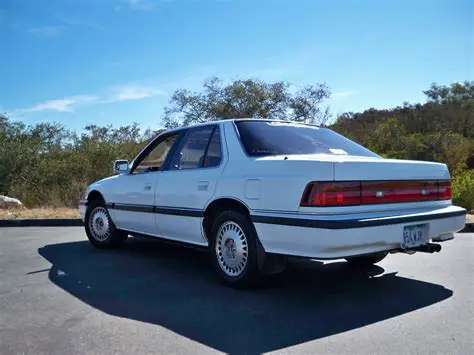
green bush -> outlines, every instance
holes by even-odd
[[[454,204],[465,208],[469,211],[474,210],[474,170],[461,170],[463,171],[456,172],[452,181],[453,197],[453,202]]]
[[[14,197],[20,199],[26,207],[76,207],[88,184],[97,180],[113,174],[112,167],[113,161],[117,159],[127,159],[131,160],[155,133],[150,131],[141,131],[137,124],[117,128],[92,126],[87,126],[82,134],[69,131],[61,125],[48,123],[41,123],[33,126],[29,126],[19,122],[10,121],[7,117],[0,114],[0,194]]]
[[[58,124],[45,122],[32,125],[10,120],[6,115],[0,113],[0,194],[18,198],[28,207],[47,206],[58,207],[67,206],[76,207],[86,186],[92,182],[112,174],[112,162],[116,159],[132,159],[147,142],[157,133],[149,130],[142,131],[138,124],[120,127],[89,125],[80,132],[73,132]],[[453,176],[453,199],[455,204],[474,211],[474,170],[468,170],[474,168],[474,80],[447,86],[432,85],[425,93],[427,99],[426,103],[408,104],[390,109],[369,109],[361,113],[343,113],[330,127],[387,158],[407,159],[442,162],[447,164]],[[179,89],[173,94],[169,105],[164,112],[164,124],[174,126],[176,118],[183,117],[188,121],[204,121],[208,118],[225,117],[286,117],[289,112],[298,120],[310,117],[328,118],[327,114],[321,115],[318,104],[330,93],[325,86],[307,86],[296,96],[289,92],[286,83],[271,84],[259,81],[236,81],[233,85],[225,86],[217,79],[209,80],[201,93],[192,93]]]

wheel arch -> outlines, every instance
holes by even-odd
[[[97,190],[91,190],[88,194],[86,200],[87,198],[88,203],[92,202],[93,201],[100,201],[105,202],[105,200],[102,194],[102,193]]]
[[[209,241],[210,230],[212,226],[213,221],[220,211],[231,210],[238,212],[250,217],[250,210],[248,206],[243,202],[238,199],[230,197],[220,197],[211,201],[206,207],[203,214],[203,220],[202,225],[205,239]]]
[[[243,202],[237,199],[228,197],[221,197],[214,200],[208,204],[204,211],[203,216],[203,223],[204,230],[208,236],[213,219],[214,219],[220,211],[230,210],[240,212],[246,216],[250,217],[250,210],[248,206]]]
[[[251,220],[250,209],[243,201],[234,198],[226,197],[222,197],[216,199],[209,203],[204,212],[203,217],[203,222],[202,224],[205,238],[210,242],[210,233],[213,221],[220,211],[230,210],[239,212],[248,217],[256,235],[257,243],[257,252],[258,268],[262,271],[269,273],[277,272],[281,272],[284,263],[278,262],[281,258],[278,256],[274,257],[274,256],[267,255],[261,243],[255,227]]]

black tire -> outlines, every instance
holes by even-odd
[[[112,248],[120,246],[127,237],[128,235],[124,232],[117,229],[112,220],[104,202],[102,201],[92,201],[88,206],[85,215],[84,225],[87,236],[92,245],[98,248]],[[99,234],[95,232],[97,227],[93,226],[94,221],[90,220],[95,217],[99,212],[101,215],[103,225],[108,226],[108,233],[99,238]],[[99,223],[99,220],[95,221]]]
[[[350,257],[346,258],[346,261],[350,263],[352,265],[360,267],[368,267],[373,265],[383,260],[388,254],[388,252],[383,252],[375,254],[360,256]]]
[[[212,224],[210,236],[210,252],[213,263],[222,279],[226,284],[238,289],[246,288],[251,286],[257,281],[259,274],[257,255],[257,235],[253,225],[247,216],[235,211],[224,211],[217,215]],[[241,231],[243,232],[247,247],[243,249],[242,255],[246,255],[245,265],[241,267],[227,268],[224,266],[225,262],[223,259],[224,248],[219,250],[220,245],[222,248],[226,242],[222,238],[219,242],[219,237],[218,233],[224,231],[225,228],[237,228],[236,226],[240,227]],[[239,270],[239,275],[228,275],[233,270]],[[245,241],[239,241],[243,247]],[[232,256],[232,250],[226,249]],[[234,238],[240,240],[242,238]],[[233,250],[235,252],[238,247]]]

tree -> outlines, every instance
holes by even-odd
[[[197,123],[222,119],[243,118],[253,118],[293,120],[324,125],[330,117],[327,109],[321,107],[324,100],[329,98],[330,94],[328,87],[324,84],[309,85],[294,91],[289,83],[281,81],[269,83],[260,80],[250,79],[236,80],[226,86],[220,78],[213,77],[204,81],[202,92],[191,92],[185,89],[176,90],[172,96],[169,104],[164,110],[163,120],[166,128],[170,128]]]
[[[439,124],[444,123],[445,129],[451,129],[461,134],[466,137],[474,137],[474,81],[466,81],[462,83],[453,83],[449,86],[441,86],[436,84],[432,84],[429,90],[423,91],[427,98],[428,104],[436,115],[436,120]],[[449,125],[453,127],[445,127]]]
[[[405,138],[406,134],[405,127],[401,125],[398,119],[394,118],[390,118],[379,124],[371,136],[371,143],[368,147],[381,153],[388,158],[399,158],[397,159],[407,158],[408,154],[406,151],[406,145]]]
[[[459,166],[465,164],[472,168],[474,163],[474,82],[467,81],[463,83],[454,83],[449,86],[441,86],[434,84],[424,92],[428,101],[424,104],[411,104],[405,103],[400,107],[388,110],[369,109],[361,113],[341,115],[332,127],[343,134],[347,135],[364,145],[385,156],[390,157],[443,162],[447,164],[452,172]]]
[[[147,130],[142,131],[137,123],[121,127],[89,125],[80,133],[69,131],[62,125],[48,122],[31,125],[9,119],[6,114],[0,114],[0,193],[19,198],[27,207],[42,206],[76,206],[88,184],[112,173],[112,162],[116,159],[132,159],[152,137],[160,132]],[[349,112],[341,115],[331,128],[386,157],[443,162],[447,164],[453,177],[453,188],[455,199],[462,207],[474,208],[474,182],[474,96],[474,81],[443,86],[433,85],[425,92],[428,102],[413,104],[403,103],[400,107],[379,110],[372,108],[360,113]],[[257,80],[238,80],[226,85],[215,77],[204,82],[203,90],[197,93],[184,90],[176,90],[164,115],[168,127],[223,118],[244,117],[290,119],[306,122],[325,123],[328,116],[322,105],[329,96],[329,90],[322,84],[295,89],[288,83],[281,82],[269,83]]]
[[[79,135],[66,129],[62,125],[54,123],[39,123],[35,125],[29,125],[16,121],[10,121],[8,117],[0,114],[0,193],[18,198],[28,207],[47,205],[48,206],[67,206],[76,207],[78,201],[83,195],[83,190],[89,183],[112,174],[111,168],[113,160],[121,158],[132,159],[150,138],[156,133],[149,130],[142,131],[137,124],[115,128],[108,126],[103,127],[94,125],[87,126],[83,133]]]

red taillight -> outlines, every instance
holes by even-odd
[[[447,181],[438,181],[438,199],[443,200],[449,200],[452,198],[452,194],[451,183],[448,179]]]
[[[368,182],[362,183],[362,204],[394,203],[411,202],[435,200],[438,198],[438,190],[436,182],[403,181],[405,182]]]
[[[449,180],[447,181],[388,181],[348,182],[312,182],[306,187],[301,200],[301,206],[325,207],[395,203],[414,202],[441,200],[447,200],[451,199],[451,185]]]
[[[344,182],[327,182],[321,183],[315,182],[309,184],[304,193],[300,204],[303,206],[326,207],[331,206],[338,206],[359,205],[361,196],[360,183]]]

